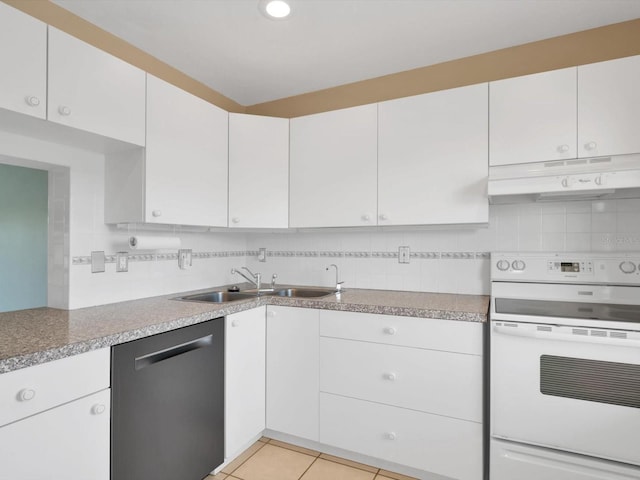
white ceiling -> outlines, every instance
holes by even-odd
[[[259,0],[53,0],[54,2],[182,71],[242,105],[250,105],[415,68],[640,17],[640,0],[291,0],[293,12],[289,19],[276,21],[268,19],[258,11]]]

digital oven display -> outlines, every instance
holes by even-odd
[[[571,272],[573,273],[580,272],[580,267],[579,263],[575,262],[560,262],[561,272]]]

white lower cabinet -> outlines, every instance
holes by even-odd
[[[483,475],[483,431],[482,414],[483,400],[482,337],[483,325],[479,323],[321,310],[320,318],[320,443],[325,444],[458,480],[481,480]]]
[[[482,424],[366,401],[325,393],[320,393],[320,442],[326,444],[459,480],[478,480],[482,478]]]
[[[76,480],[109,480],[110,460],[110,388],[93,394],[0,428],[0,479],[28,480],[32,479],[53,480],[61,479]]]
[[[73,480],[109,480],[110,469],[110,350],[106,348],[7,373],[0,376],[0,479],[25,480],[37,479],[48,480],[66,479]]]
[[[240,453],[257,436],[263,432],[265,425],[265,321],[266,307],[260,307],[226,316],[225,322],[225,333],[226,337],[225,356],[225,458],[230,459]]]
[[[266,393],[266,424],[268,429],[310,440],[318,441],[318,417],[319,407],[318,403],[319,335],[319,310],[274,306],[268,306],[267,311],[267,357],[266,374],[267,378]]]

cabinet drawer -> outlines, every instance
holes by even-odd
[[[380,343],[480,355],[482,354],[482,323],[470,322],[385,315],[330,311],[322,310],[320,314],[320,335],[323,336],[366,341]]]
[[[0,426],[4,425],[53,407],[107,388],[110,384],[110,349],[105,348],[53,361],[0,375]]]
[[[480,480],[482,476],[482,427],[480,423],[471,422],[358,400],[320,393],[320,441],[326,444],[460,480]]]
[[[478,422],[482,422],[482,357],[480,356],[394,346],[331,338],[320,338],[320,391],[331,393]]]

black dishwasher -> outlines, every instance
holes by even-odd
[[[111,480],[200,480],[223,462],[224,454],[224,317],[152,336],[112,347],[112,414],[111,437]]]

